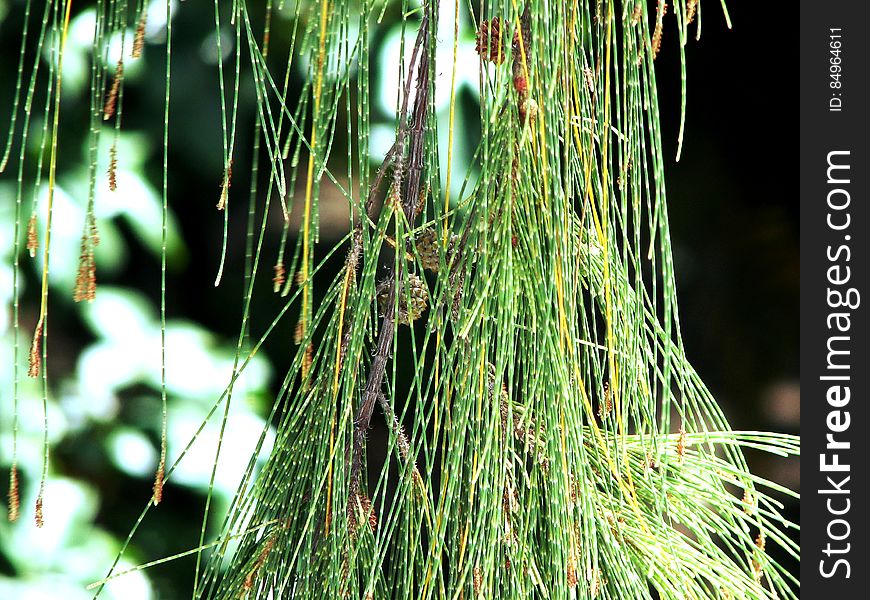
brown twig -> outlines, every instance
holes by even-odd
[[[408,168],[402,199],[402,209],[407,222],[413,221],[420,188],[424,154],[424,129],[428,109],[429,89],[429,64],[430,30],[428,9],[424,13],[411,59],[411,73],[419,55],[416,77],[416,90],[410,129],[406,120],[412,78],[410,74],[406,82],[396,142],[388,154],[393,153],[393,159],[402,164],[407,137],[409,137]],[[402,279],[403,261],[398,261],[397,265],[391,268],[384,312],[374,355],[361,402],[354,421],[354,430],[349,491],[349,502],[359,494],[365,433],[369,426],[375,402],[379,399],[386,404],[381,388],[395,329],[395,312],[397,297],[397,282]],[[394,169],[394,185],[401,182],[401,169]]]

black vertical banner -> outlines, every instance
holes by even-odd
[[[834,2],[801,1],[800,55],[801,351],[802,438],[801,517],[801,584],[802,598],[870,598],[870,538],[867,526],[870,479],[870,418],[867,407],[870,402],[870,332],[867,315],[870,292],[867,284],[870,267],[870,106],[870,85],[870,7],[866,2],[854,0]]]

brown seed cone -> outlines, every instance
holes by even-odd
[[[396,289],[397,301],[399,305],[397,323],[409,325],[422,316],[428,306],[429,296],[425,281],[415,274],[410,274],[405,285],[405,289]],[[386,304],[388,297],[387,290],[389,286],[383,285],[382,290],[378,295],[378,303],[382,312],[387,310]],[[410,295],[410,308],[408,304],[408,295]]]
[[[502,39],[502,21],[498,16],[490,20],[482,20],[477,36],[475,49],[483,60],[487,60],[496,64],[500,64],[504,61],[507,54],[503,46]],[[504,21],[504,28],[509,25],[509,21]]]
[[[425,269],[438,273],[440,263],[439,258],[438,243],[439,241],[437,232],[431,228],[426,228],[416,239],[416,247],[420,260],[421,266]]]

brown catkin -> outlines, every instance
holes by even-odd
[[[759,533],[755,541],[756,546],[761,552],[765,552],[766,542],[766,536],[763,531],[759,531]]]
[[[613,407],[612,396],[610,386],[608,381],[605,381],[603,385],[603,397],[599,404],[598,413],[599,418],[603,418],[611,412]]]
[[[44,525],[43,498],[43,493],[41,490],[35,504],[35,523],[37,528],[42,528]]]
[[[131,54],[131,58],[139,58],[142,56],[144,45],[145,30],[147,22],[147,10],[143,9],[135,34]]]
[[[567,584],[569,588],[575,588],[578,582],[575,564],[572,558],[569,562],[567,570]]]
[[[667,11],[667,3],[663,0],[659,0],[656,23],[652,40],[652,46],[653,58],[655,59],[659,53],[663,31],[663,19]]]
[[[694,20],[696,14],[697,6],[697,0],[688,0],[686,7],[686,23],[691,24]]]
[[[107,172],[108,178],[108,183],[110,191],[115,192],[117,189],[117,152],[116,145],[114,143],[110,150],[110,158]]]
[[[115,113],[120,85],[123,78],[123,64],[122,59],[119,59],[117,63],[115,72],[110,89],[105,101],[103,113],[103,119],[107,120],[113,117]]]
[[[35,258],[38,247],[38,237],[36,225],[37,223],[37,217],[35,213],[33,213],[28,222],[26,247],[29,253],[31,258]]]
[[[369,526],[370,530],[375,533],[377,525],[377,519],[371,501],[366,494],[360,493],[350,499],[348,507],[348,528],[351,539],[356,539],[359,521],[357,515],[361,516]]]
[[[419,216],[423,211],[426,205],[426,201],[429,195],[430,187],[428,183],[420,190],[417,203],[415,207],[415,217]]]
[[[253,587],[253,582],[256,575],[265,562],[268,556],[275,544],[275,538],[274,535],[268,538],[265,543],[263,548],[254,564],[252,569],[246,577],[243,584],[246,591]]]
[[[588,67],[584,67],[584,78],[587,89],[591,95],[595,95],[596,89],[595,77],[592,69]]]
[[[635,26],[639,23],[641,18],[643,14],[643,6],[641,2],[635,4],[632,12],[631,21],[631,25]]]
[[[153,501],[155,506],[160,504],[163,495],[165,464],[162,458],[155,475],[155,480],[153,486]]]
[[[43,321],[41,316],[35,329],[29,354],[29,361],[28,376],[34,378],[39,376],[41,365],[41,347],[43,331]]]
[[[398,183],[394,182],[389,189],[387,197],[385,201],[385,205],[392,208],[396,210],[402,210],[400,187]]]
[[[90,219],[89,233],[93,246],[96,247],[100,242],[100,238],[99,233],[97,228],[96,219],[91,214]]]
[[[228,163],[220,186],[221,192],[219,201],[215,207],[220,211],[224,210],[227,204],[229,188],[231,187],[232,173],[233,161],[231,158]]]
[[[11,468],[10,473],[8,496],[8,520],[12,522],[16,521],[19,515],[20,500],[19,493],[19,487],[17,465],[13,464]]]
[[[742,500],[743,507],[743,511],[747,514],[751,514],[753,511],[753,501],[752,494],[748,488],[744,490],[744,494]]]
[[[403,427],[394,416],[394,421],[396,429],[397,447],[403,460],[407,461],[410,450],[410,442]]]
[[[272,280],[273,282],[273,292],[278,293],[284,285],[286,280],[286,274],[285,267],[283,262],[278,262],[273,266],[274,275]]]
[[[529,101],[529,85],[528,78],[531,65],[530,46],[531,32],[529,8],[527,4],[518,26],[515,31],[512,46],[512,55],[513,59],[512,70],[513,85],[517,95],[517,105],[520,122],[523,126],[530,118],[530,108],[534,107],[536,116],[537,112],[537,104],[532,105]]]
[[[481,569],[479,565],[475,565],[473,572],[473,589],[475,597],[479,596],[481,594],[482,586],[482,573]]]
[[[589,581],[590,593],[592,599],[596,598],[600,592],[601,582],[599,571],[597,568],[592,568],[587,575],[587,580]]]
[[[679,434],[676,451],[678,456],[679,464],[683,464],[685,458],[686,442],[686,434],[685,429],[681,426],[679,430]]]
[[[760,562],[760,561],[756,559],[752,559],[751,564],[752,565],[753,577],[756,583],[761,583],[763,576],[763,567]]]
[[[82,234],[81,246],[78,269],[74,291],[73,298],[75,302],[87,301],[90,302],[95,299],[96,285],[94,252],[93,249],[93,239],[87,234]]]
[[[310,371],[313,360],[313,345],[309,344],[306,348],[303,355],[302,366],[302,379],[306,380]]]
[[[371,501],[366,494],[359,494],[358,499],[359,505],[364,519],[365,519],[373,533],[376,531],[377,523],[377,518],[374,513]]]

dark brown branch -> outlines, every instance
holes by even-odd
[[[429,56],[430,42],[429,15],[427,10],[423,16],[411,59],[411,72],[420,54],[416,77],[409,74],[405,86],[396,141],[390,152],[394,153],[393,159],[401,165],[405,154],[406,138],[410,137],[408,162],[409,166],[402,201],[402,210],[407,223],[413,222],[420,188],[425,152],[424,136],[429,97]],[[360,476],[362,469],[362,458],[365,435],[370,423],[375,401],[380,399],[382,404],[386,404],[381,388],[387,362],[390,356],[395,328],[395,313],[397,297],[397,282],[402,280],[403,261],[398,261],[396,266],[390,268],[389,283],[386,303],[375,351],[359,409],[354,421],[354,431],[349,492],[350,500],[360,492]],[[407,123],[408,100],[412,81],[417,81],[411,127]],[[397,167],[393,172],[394,185],[401,185],[402,169]],[[389,414],[389,406],[384,407]]]

